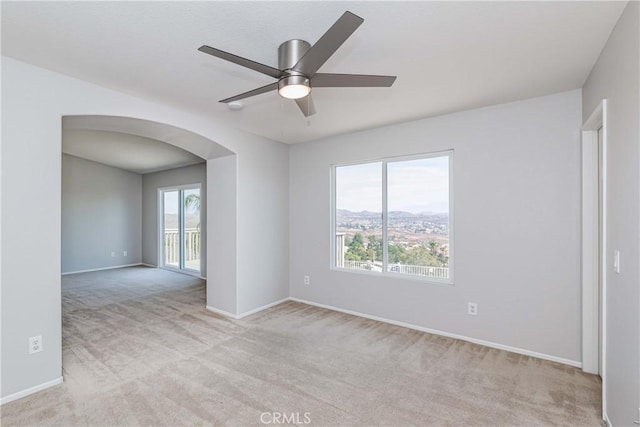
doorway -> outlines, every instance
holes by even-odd
[[[606,266],[608,262],[607,255],[607,160],[607,127],[606,123],[607,103],[604,99],[584,123],[582,130],[582,367],[583,371],[598,375],[602,378],[604,384],[606,376],[607,338],[607,283]],[[606,408],[606,387],[602,387],[603,408]]]
[[[201,204],[200,183],[182,186],[159,189],[160,225],[159,247],[160,251],[159,258],[161,262],[161,267],[200,276],[201,266]]]
[[[596,267],[598,272],[597,277],[598,312],[596,318],[598,326],[597,346],[598,350],[598,363],[597,374],[602,378],[603,356],[603,288],[605,269],[603,268],[604,256],[604,224],[603,220],[604,214],[604,166],[603,162],[604,152],[603,148],[604,132],[602,125],[597,129],[597,154],[598,158],[597,181],[597,192],[598,196],[597,207],[597,223],[598,231],[597,242],[598,262]]]

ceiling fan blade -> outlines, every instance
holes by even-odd
[[[364,19],[348,11],[343,14],[323,36],[308,50],[293,68],[293,70],[300,72],[309,77],[313,77],[319,69],[347,39],[362,23]]]
[[[389,87],[393,85],[397,77],[393,76],[363,75],[347,74],[317,73],[311,81],[312,87]]]
[[[209,46],[203,45],[198,50],[202,52],[240,65],[270,76],[276,78],[282,77],[284,73],[280,70],[276,68],[250,60],[224,51]]]
[[[275,82],[268,85],[246,92],[226,99],[218,101],[222,103],[227,103],[243,99],[278,89],[278,82]]]
[[[316,112],[312,96],[310,94],[305,97],[294,100],[306,118],[308,117],[316,113]]]

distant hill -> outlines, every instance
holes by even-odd
[[[444,223],[448,222],[448,213],[442,213],[426,212],[414,213],[403,211],[389,211],[389,219],[406,219],[421,220],[436,223]],[[356,212],[343,209],[336,209],[336,220],[360,220],[365,219],[372,220],[379,219],[382,213],[378,212],[364,211]]]
[[[178,214],[165,214],[165,228],[174,229],[178,228]],[[194,215],[186,215],[185,220],[185,228],[189,229],[190,228],[198,228],[198,226],[201,222],[199,217]]]

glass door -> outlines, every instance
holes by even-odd
[[[163,191],[162,197],[163,203],[163,234],[164,238],[163,255],[163,265],[167,267],[180,268],[180,238],[179,215],[179,190]]]
[[[200,252],[201,248],[200,189],[198,185],[160,190],[160,200],[162,204],[161,215],[161,233],[162,249],[161,258],[163,267],[200,273],[200,265],[201,259]]]
[[[200,251],[201,233],[200,224],[201,220],[200,215],[200,188],[191,188],[182,190],[182,201],[183,213],[182,217],[183,235],[182,241],[183,255],[183,264],[181,268],[194,271],[199,273],[201,262]]]

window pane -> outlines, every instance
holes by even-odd
[[[336,232],[335,266],[342,268],[375,271],[382,271],[382,162],[336,167],[336,210],[335,214]]]
[[[200,191],[199,187],[194,189],[184,189],[184,267],[191,270],[200,271],[201,234],[200,227],[201,222],[200,215],[200,208],[201,206]]]
[[[174,191],[167,191],[163,192],[163,206],[164,210],[163,214],[164,232],[164,265],[179,268],[180,258],[179,221],[179,194],[177,190]]]
[[[388,243],[388,271],[398,273],[437,278],[449,279],[449,156],[387,163]]]

